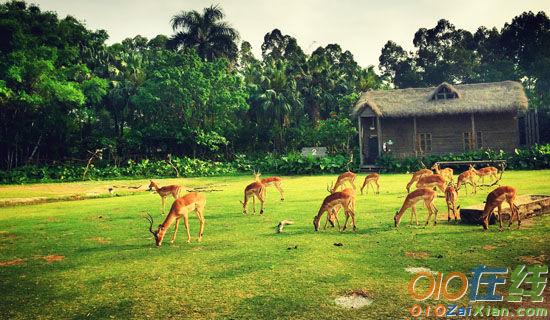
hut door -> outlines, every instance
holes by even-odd
[[[366,162],[370,164],[374,163],[378,157],[379,152],[378,147],[378,136],[370,136],[368,137],[367,146],[367,155]]]

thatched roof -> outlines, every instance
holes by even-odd
[[[527,109],[528,101],[523,88],[519,82],[509,81],[502,82],[454,85],[443,83],[437,87],[403,89],[370,91],[362,93],[352,111],[353,117],[361,114],[366,108],[370,108],[377,116],[396,117],[419,116],[449,114],[472,113],[507,112]],[[451,99],[434,99],[441,88],[446,88],[449,92],[456,93],[457,98]]]

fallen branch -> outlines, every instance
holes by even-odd
[[[167,157],[168,158],[167,163],[174,169],[176,173],[176,177],[179,178],[180,176],[178,168],[172,163],[172,159],[171,154],[168,154]]]
[[[289,220],[284,220],[280,221],[277,227],[277,233],[281,233],[286,225],[290,225],[294,224],[293,221]]]
[[[102,156],[102,152],[106,149],[104,148],[100,149],[96,149],[93,153],[90,151],[87,152],[92,156],[88,159],[86,167],[83,173],[82,180],[85,180],[87,172],[88,172],[90,165],[91,167],[92,161],[96,158],[100,158],[100,160]]]

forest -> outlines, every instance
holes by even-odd
[[[414,50],[406,51],[401,45],[390,40],[381,48],[378,66],[359,66],[352,53],[333,43],[306,54],[294,37],[277,28],[266,33],[261,48],[261,57],[255,57],[250,44],[226,21],[221,6],[211,6],[199,11],[175,12],[170,22],[174,33],[148,39],[139,35],[111,45],[106,44],[109,34],[103,30],[90,30],[76,17],[63,17],[22,1],[9,1],[0,6],[0,170],[11,170],[22,166],[67,163],[85,163],[94,153],[105,163],[115,166],[145,159],[165,159],[169,156],[226,162],[243,156],[287,155],[309,146],[325,146],[331,155],[357,153],[356,125],[349,113],[360,93],[365,90],[434,86],[444,81],[457,84],[511,80],[520,81],[525,87],[530,106],[539,110],[542,143],[550,140],[550,20],[545,12],[524,12],[512,18],[499,29],[480,26],[474,33],[458,28],[446,19],[441,19],[431,28],[420,28],[413,36]]]

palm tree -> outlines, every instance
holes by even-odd
[[[175,15],[171,20],[173,30],[177,31],[171,38],[168,43],[169,46],[175,49],[183,47],[188,48],[194,48],[201,57],[210,61],[219,57],[226,57],[233,61],[237,56],[238,49],[236,42],[239,38],[238,32],[227,23],[221,20],[224,18],[224,12],[217,6],[211,6],[203,9],[202,14],[195,10],[189,11],[183,11],[179,14]]]

